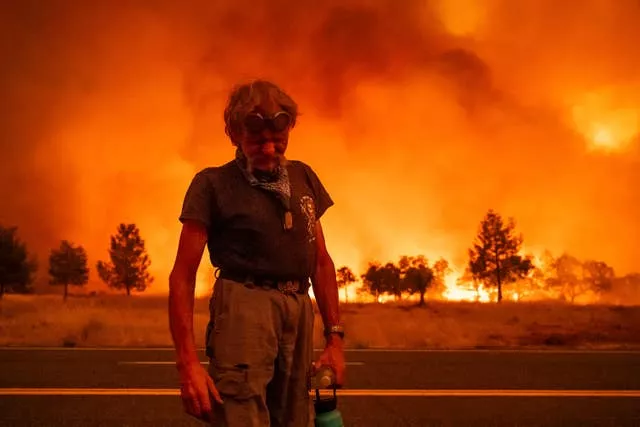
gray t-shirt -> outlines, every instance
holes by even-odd
[[[289,161],[288,170],[291,187],[291,210],[293,227],[287,231],[283,225],[284,208],[275,194],[250,185],[235,161],[231,161],[221,166],[205,168],[195,175],[186,193],[180,217],[181,222],[187,219],[200,221],[206,226],[208,233],[208,246],[211,262],[215,267],[258,276],[267,276],[286,280],[311,278],[315,270],[316,249],[315,234],[315,223],[334,203],[312,168],[300,161]]]

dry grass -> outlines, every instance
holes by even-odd
[[[345,306],[343,310],[351,346],[359,348],[438,348],[443,349],[462,348],[523,347],[620,348],[640,348],[640,307],[602,306],[575,306],[552,303],[510,303],[494,304],[451,302],[434,302],[425,307],[383,304]]]
[[[476,348],[501,347],[640,348],[640,307],[604,306],[578,306],[544,303],[515,303],[491,304],[434,302],[425,307],[397,304],[344,304],[342,310],[348,334],[347,346],[354,348]],[[28,296],[8,295],[0,304],[0,345],[21,346],[55,346],[164,347],[172,345],[168,325],[166,297],[115,296],[73,297],[65,303],[57,296]],[[201,299],[196,302],[195,324],[197,346],[203,346],[205,329],[208,318],[208,300]],[[317,345],[322,345],[321,322],[317,317],[315,335]]]
[[[123,347],[150,347],[171,345],[167,313],[167,297],[111,296],[89,297],[70,297],[66,303],[58,296],[31,296],[5,295],[0,316],[0,345],[37,346],[94,346]],[[198,300],[194,319],[195,329],[203,331],[208,320],[207,301]]]

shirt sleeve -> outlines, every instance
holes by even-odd
[[[181,213],[179,217],[180,222],[184,223],[185,220],[195,220],[200,222],[205,225],[208,230],[211,228],[214,218],[214,191],[213,186],[210,180],[204,172],[200,171],[193,177],[184,197]]]
[[[313,169],[309,166],[305,164],[305,170],[307,175],[314,194],[316,214],[316,220],[320,219],[329,207],[333,206],[334,202],[326,189]]]

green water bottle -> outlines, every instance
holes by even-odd
[[[341,413],[337,408],[337,402],[336,387],[334,379],[336,375],[331,368],[323,365],[318,371],[315,377],[315,383],[316,397],[314,402],[315,414],[315,427],[344,427]],[[320,389],[332,389],[332,395],[326,396],[320,395]]]

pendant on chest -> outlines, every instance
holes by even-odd
[[[285,211],[284,216],[284,229],[287,230],[291,230],[293,227],[293,220],[291,211]]]

